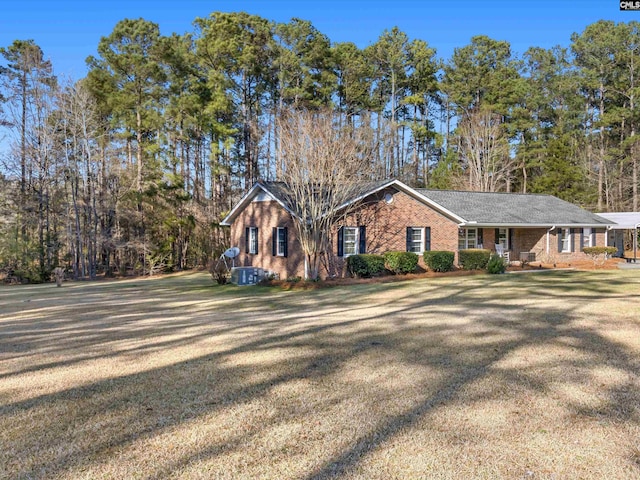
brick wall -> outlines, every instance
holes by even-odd
[[[519,253],[528,251],[536,253],[536,260],[547,262],[561,262],[590,259],[590,257],[584,254],[580,245],[581,229],[577,228],[572,235],[573,252],[558,252],[558,229],[552,230],[549,235],[549,248],[547,253],[547,228],[532,228],[530,229],[514,229],[514,244],[512,247],[512,259],[519,260]],[[605,246],[606,229],[595,229],[596,237],[594,246]]]
[[[337,231],[340,226],[366,226],[366,243],[367,253],[381,254],[390,251],[406,251],[406,227],[431,227],[431,250],[445,250],[456,252],[457,263],[457,248],[458,228],[457,223],[427,206],[405,193],[391,188],[372,195],[356,212],[338,222],[331,236],[332,253],[337,254]],[[345,259],[333,258],[329,275],[339,275],[343,273]],[[392,200],[389,204],[385,200],[385,194],[392,194]],[[424,267],[422,257],[419,263]]]
[[[297,276],[304,277],[304,260],[293,221],[288,213],[275,201],[262,201],[258,202],[251,202],[236,218],[232,224],[230,234],[232,246],[239,247],[241,253],[235,262],[235,266],[251,266],[263,268],[276,273],[283,279]],[[272,256],[273,227],[287,227],[288,233],[288,257]],[[246,253],[245,227],[258,227],[258,254],[253,254]]]
[[[457,261],[458,239],[458,226],[456,222],[403,192],[390,188],[370,196],[355,212],[340,220],[330,235],[328,248],[321,260],[321,278],[344,275],[345,258],[337,256],[337,231],[340,226],[366,226],[366,252],[381,254],[391,250],[406,251],[406,227],[431,227],[431,250],[445,250],[455,252]],[[237,217],[231,227],[231,246],[238,246],[241,252],[236,261],[236,266],[251,266],[260,267],[276,273],[283,279],[296,276],[304,277],[304,258],[296,232],[295,226],[289,214],[275,201],[251,202]],[[581,251],[579,228],[574,235],[574,252],[558,253],[558,230],[553,230],[549,236],[549,253],[547,253],[547,228],[521,228],[512,230],[511,260],[519,260],[521,252],[534,252],[538,261],[566,261],[589,258]],[[288,257],[272,256],[272,227],[288,227]],[[258,254],[250,254],[245,251],[245,227],[258,227]],[[495,242],[495,228],[484,228],[482,233],[484,247],[493,251]],[[605,229],[596,229],[596,245],[605,246]],[[392,194],[392,202],[386,203],[385,194]],[[422,257],[419,263],[424,267]]]

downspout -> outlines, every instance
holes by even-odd
[[[546,237],[546,254],[549,255],[550,251],[550,232],[555,229],[556,229],[556,225],[553,225],[552,227],[547,230]]]
[[[637,263],[637,259],[638,239],[638,228],[640,227],[640,223],[639,223],[635,225],[634,243],[633,241],[634,247],[634,263]]]

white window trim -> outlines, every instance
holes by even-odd
[[[464,234],[464,246],[462,247],[458,246],[459,250],[463,250],[471,248],[478,248],[478,228],[474,227],[472,228],[463,228]],[[474,231],[475,233],[475,244],[477,244],[473,247],[469,247],[469,231]]]
[[[593,231],[591,227],[587,227],[582,229],[582,243],[581,248],[585,248],[592,247],[595,245],[592,245],[593,239]],[[586,240],[586,245],[585,243]]]
[[[498,244],[502,244],[503,247],[505,251],[506,251],[510,250],[509,239],[509,228],[500,228],[498,229],[499,235],[498,239],[496,239],[496,243]],[[501,231],[504,230],[505,234],[504,239],[504,243],[501,243],[500,231]]]
[[[562,250],[561,248],[561,253],[571,253],[571,246],[572,242],[571,233],[571,229],[569,228],[561,228],[560,230],[561,240]],[[566,247],[565,249],[565,245],[566,243]]]
[[[280,233],[285,231],[285,227],[277,227],[276,235],[276,256],[280,256],[284,257],[285,253],[285,251],[284,242],[281,242],[280,237]]]
[[[342,246],[343,252],[343,256],[346,257],[353,255],[359,255],[359,227],[344,226],[343,229]],[[354,230],[354,253],[347,253],[347,245],[346,236],[347,230]]]
[[[256,227],[249,227],[249,254],[257,254],[258,252],[258,245],[257,238],[258,228]]]
[[[415,252],[411,250],[409,251],[413,253],[421,254],[425,252],[425,227],[408,227],[414,231],[419,231],[421,236],[420,239],[420,243],[419,252]],[[413,240],[411,240],[411,243],[413,243]]]

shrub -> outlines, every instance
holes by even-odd
[[[487,266],[491,255],[491,251],[486,249],[467,249],[459,251],[459,264],[466,270],[472,270],[485,269]]]
[[[230,272],[226,264],[220,260],[210,262],[209,271],[211,275],[213,280],[220,285],[226,284],[230,279]]]
[[[584,253],[592,258],[595,264],[599,263],[603,263],[608,257],[614,254],[618,251],[617,247],[593,246],[595,247],[584,247],[583,250]]]
[[[355,277],[366,278],[379,275],[385,271],[385,260],[382,255],[368,254],[361,254],[359,255],[352,255],[347,258],[347,267],[350,274]]]
[[[444,272],[451,271],[453,268],[454,259],[455,255],[454,252],[446,251],[425,251],[423,255],[425,263],[429,269],[435,272]]]
[[[415,271],[418,263],[419,258],[417,254],[411,252],[395,251],[384,253],[385,267],[395,274],[407,274]]]
[[[489,274],[501,274],[505,272],[507,265],[505,259],[498,255],[492,255],[489,260],[487,266],[487,270]]]

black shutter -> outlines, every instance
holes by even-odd
[[[283,256],[286,257],[288,256],[288,228],[286,227],[283,228],[284,236],[284,241]]]
[[[562,251],[562,241],[563,229],[561,228],[557,228],[557,232],[558,248],[558,252],[561,253]]]
[[[406,251],[411,251],[411,241],[412,227],[407,227],[406,230]]]
[[[430,251],[431,249],[431,231],[430,227],[425,227],[425,249],[426,251]]]
[[[508,246],[507,246],[509,250],[513,250],[513,229],[510,228],[507,230],[508,234]]]
[[[497,227],[494,232],[494,248],[495,246],[495,245],[499,244],[499,230]]]
[[[571,252],[575,252],[575,236],[576,238],[575,231],[577,230],[572,228],[569,230],[570,234],[570,250]]]
[[[481,245],[484,249],[483,234],[483,230],[482,228],[478,228],[477,231],[477,242],[478,246]]]
[[[338,230],[337,241],[337,256],[339,257],[343,257],[344,255],[343,251],[344,233],[344,227],[340,227]]]
[[[245,253],[249,253],[249,231],[250,231],[249,227],[246,227],[245,230]]]
[[[358,253],[361,254],[365,254],[366,252],[366,226],[360,226],[359,229],[359,244]]]
[[[272,255],[275,256],[277,255],[277,231],[278,233],[277,227],[273,227],[272,232]]]
[[[581,251],[583,250],[584,242],[584,228],[580,229],[580,237],[579,250]]]

